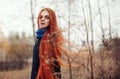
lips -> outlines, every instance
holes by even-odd
[[[41,23],[41,25],[44,25],[46,23]]]

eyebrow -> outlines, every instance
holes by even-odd
[[[39,18],[43,17],[47,18],[51,18],[50,17],[49,15],[42,16],[44,15],[40,15]]]

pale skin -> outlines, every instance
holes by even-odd
[[[38,20],[39,24],[38,29],[44,28],[49,26],[50,22],[49,13],[45,10],[46,11],[42,11],[41,14],[40,18]]]

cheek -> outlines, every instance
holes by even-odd
[[[47,22],[46,20],[47,25],[51,24],[50,23],[49,19]]]
[[[41,23],[41,20],[38,20],[38,23]]]

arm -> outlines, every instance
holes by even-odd
[[[57,77],[61,79],[61,68],[59,64],[58,65],[58,61],[54,61],[55,66],[54,67],[54,73]]]
[[[39,65],[39,42],[36,42],[36,43],[33,50],[33,55],[32,68],[31,75],[31,79],[35,79],[38,71]]]

